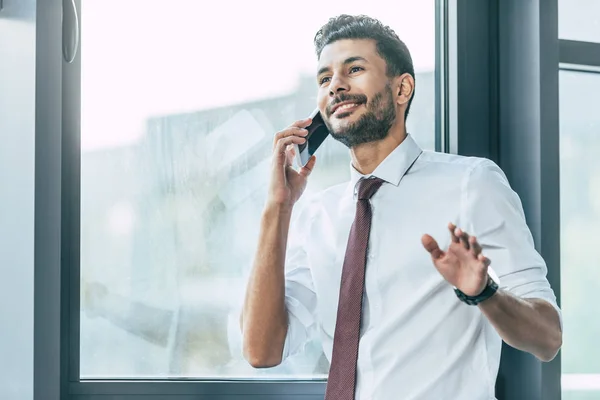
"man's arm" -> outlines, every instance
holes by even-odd
[[[273,213],[267,208],[263,217],[259,248],[251,277],[250,276],[244,312],[240,319],[245,342],[244,347],[245,358],[256,368],[276,366],[288,357],[302,351],[306,342],[315,332],[316,295],[306,253],[303,232],[307,231],[306,226],[301,222],[306,220],[305,214],[300,210],[296,219],[291,222],[279,212]],[[283,246],[287,238],[285,254],[280,246],[276,244],[270,249],[274,242],[282,241]],[[288,231],[285,227],[277,228],[281,223],[294,226],[293,230]],[[273,306],[277,307],[275,314],[266,310]],[[259,357],[253,352],[260,349]],[[284,308],[278,308],[282,301]],[[274,220],[268,217],[275,214]],[[248,317],[254,321],[249,324]]]
[[[313,156],[308,163],[297,171],[291,166],[294,156],[290,150],[291,145],[304,143],[307,132],[304,128],[310,124],[310,118],[295,123],[286,129],[276,134],[274,138],[271,174],[267,204],[263,213],[254,263],[247,287],[244,305],[240,321],[243,337],[243,353],[247,361],[255,368],[273,367],[281,363],[288,327],[288,314],[285,302],[285,262],[289,229],[293,207],[304,191],[308,178],[316,160]]]
[[[253,367],[258,368],[272,367],[280,364],[287,330],[287,314],[285,304],[285,292],[284,269],[285,252],[291,215],[291,211],[284,210],[276,207],[269,207],[263,214],[259,239],[259,245],[256,255],[252,273],[249,280],[243,311],[240,321],[243,334],[243,350],[245,358]]]
[[[546,362],[551,361],[555,357],[562,345],[562,334],[558,312],[550,303],[542,299],[522,299],[504,290],[498,290],[492,297],[482,302],[478,306],[482,312],[488,319],[505,342],[515,348],[532,354],[542,361]]]

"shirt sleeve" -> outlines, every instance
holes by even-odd
[[[504,173],[493,161],[483,159],[470,170],[463,184],[461,204],[461,222],[465,231],[476,236],[482,247],[483,254],[491,260],[491,269],[499,278],[499,287],[521,298],[533,298],[542,299],[550,303],[558,312],[562,328],[562,314],[557,304],[555,295],[547,279],[547,266],[540,254],[535,249],[532,235],[527,225],[522,205],[518,195],[512,190]]]
[[[302,232],[309,232],[305,228],[308,222],[306,213],[300,212],[298,218],[294,218],[291,226],[286,254],[285,277],[285,303],[288,314],[288,329],[283,349],[282,360],[301,352],[316,328],[316,321],[315,314],[317,301],[305,245],[305,236]]]

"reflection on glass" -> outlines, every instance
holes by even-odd
[[[600,1],[596,0],[558,0],[559,10],[559,38],[564,39],[593,42],[600,42]]]
[[[339,11],[370,14],[393,26],[412,51],[416,69],[416,95],[408,122],[409,131],[424,148],[434,148],[434,2],[386,1],[302,2],[271,10],[271,2],[262,1],[232,5],[223,1],[207,4],[193,0],[169,1],[83,1],[82,60],[81,306],[81,378],[193,377],[198,378],[274,378],[323,379],[329,367],[317,339],[309,343],[304,352],[273,369],[254,370],[242,357],[238,319],[248,271],[256,245],[260,214],[266,194],[272,137],[277,131],[308,115],[316,105],[315,56],[311,41],[318,28]],[[346,148],[330,139],[319,152],[319,168],[312,174],[308,191],[319,190],[349,178],[349,159]],[[401,8],[408,18],[389,12]]]
[[[564,324],[564,344],[562,350],[563,400],[600,399],[600,359],[597,352],[600,333],[600,321],[597,294],[600,290],[600,261],[593,253],[593,249],[597,248],[600,235],[600,142],[600,117],[597,97],[600,92],[600,74],[560,71],[560,164],[561,228],[561,295]]]

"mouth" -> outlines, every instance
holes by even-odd
[[[337,104],[332,108],[331,115],[334,116],[340,117],[349,115],[351,113],[356,110],[356,109],[362,105],[362,103],[358,102],[342,102]]]

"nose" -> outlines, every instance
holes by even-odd
[[[337,76],[333,76],[329,86],[329,93],[331,97],[335,97],[338,93],[342,92],[346,92],[350,89],[348,84],[346,80],[341,77]]]

